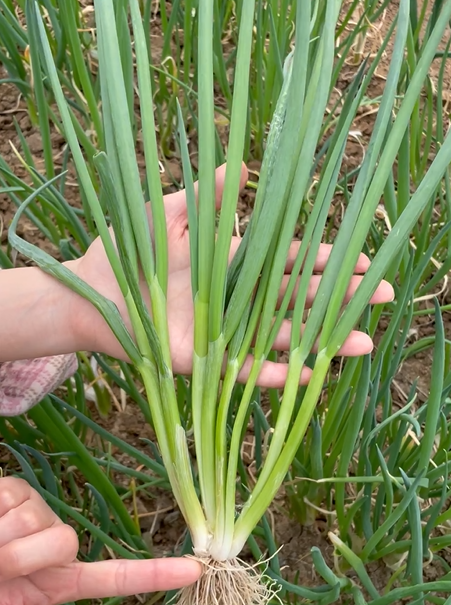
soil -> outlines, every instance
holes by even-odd
[[[333,548],[327,537],[324,520],[320,517],[310,527],[302,527],[289,516],[285,495],[282,491],[271,509],[270,514],[278,544],[283,547],[279,555],[286,579],[295,579],[300,585],[313,587],[324,582],[316,576],[310,555],[311,547],[318,546],[330,567],[334,566]],[[13,150],[21,147],[14,125],[16,119],[25,136],[38,168],[43,165],[41,138],[38,131],[31,123],[25,105],[14,86],[4,83],[0,88],[0,154],[20,178],[26,177],[26,171]],[[142,496],[137,501],[143,535],[156,556],[168,555],[182,540],[186,529],[172,497],[162,490],[156,490],[152,497]],[[391,47],[390,45],[367,91],[369,103],[359,113],[354,125],[355,139],[348,141],[343,172],[350,172],[360,164],[363,151],[372,132],[377,113],[377,102],[384,88]],[[93,418],[110,431],[138,448],[144,448],[142,438],[152,438],[152,434],[137,406],[129,403],[119,410],[114,409],[106,419],[99,416],[92,405]],[[426,399],[431,379],[431,354],[429,350],[407,360],[400,369],[394,388],[402,403],[412,383],[417,379],[420,402]],[[367,36],[365,52],[374,52],[396,14],[398,1],[393,1],[381,21]],[[22,220],[18,232],[27,240],[57,256],[58,252],[28,220]],[[7,196],[0,196],[0,244],[6,245],[6,231],[15,212],[15,207]],[[239,230],[244,233],[252,209],[255,194],[249,187],[241,196],[238,207]],[[411,337],[412,341],[434,333],[434,325],[430,315],[415,320]],[[383,564],[369,568],[370,576],[377,588],[383,590],[391,573]],[[337,95],[345,89],[356,73],[357,66],[345,65],[337,85]],[[58,132],[52,132],[52,140],[55,157],[61,161],[64,142]],[[76,207],[80,206],[77,186],[67,188],[67,200]],[[171,159],[168,168],[175,180],[181,180],[180,167],[176,159]],[[431,580],[441,575],[434,565],[425,568],[425,576]],[[444,313],[445,333],[451,339],[451,313]],[[137,597],[126,601],[128,605],[147,602],[145,598]],[[451,303],[450,291],[441,294],[441,303]],[[153,40],[158,49],[159,32],[157,22],[153,34]],[[258,173],[259,163],[251,160],[248,167]],[[12,462],[1,453],[0,462],[9,467]],[[16,264],[28,264],[29,260],[18,258]],[[443,552],[444,559],[451,561],[451,553]],[[127,465],[127,458],[118,456],[118,461]],[[168,192],[174,188],[169,182],[165,182]],[[334,220],[341,220],[338,212]],[[431,301],[423,304],[433,307]],[[380,334],[375,339],[377,345]]]

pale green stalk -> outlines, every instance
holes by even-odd
[[[245,354],[249,349],[245,342],[246,333],[249,327],[249,317],[251,309],[251,304],[249,304],[235,333],[227,349],[227,364],[221,388],[216,421],[216,438],[215,447],[216,469],[216,516],[214,537],[211,547],[212,553],[220,553],[225,550],[224,543],[229,535],[233,535],[234,516],[227,513],[227,487],[228,457],[227,453],[228,437],[227,420],[234,389],[239,372],[244,362]]]
[[[114,208],[118,213],[115,226],[115,232],[116,238],[122,240],[122,229],[126,239],[123,240],[122,263],[127,263],[128,285],[132,286],[135,300],[141,300],[141,310],[143,306],[138,281],[139,281],[136,251],[139,243],[139,259],[142,263],[142,248],[144,248],[144,255],[147,259],[147,267],[153,264],[153,258],[149,258],[145,246],[142,242],[142,233],[148,229],[144,224],[137,233],[134,228],[141,210],[138,208],[134,215],[130,212],[126,204],[126,193],[127,187],[121,185],[126,182],[125,173],[121,164],[125,151],[121,154],[115,140],[114,130],[115,114],[114,105],[110,103],[114,91],[109,90],[108,85],[112,79],[116,79],[118,89],[123,90],[118,73],[113,77],[108,75],[108,47],[104,42],[104,37],[106,33],[105,22],[99,17],[98,22],[100,63],[103,67],[103,73],[101,77],[102,90],[105,101],[104,109],[106,114],[105,119],[105,135],[107,146],[113,159],[114,175],[114,181],[109,183],[108,197],[115,200]],[[142,350],[147,359],[155,360],[159,368],[163,369],[164,361],[159,340],[150,320],[146,322],[141,313],[141,320],[133,325]],[[104,188],[108,186],[108,182],[113,177],[109,176],[103,183]],[[131,312],[131,319],[137,319],[136,309]],[[97,0],[105,6],[112,0]],[[148,328],[144,336],[143,320]],[[125,297],[126,303],[131,296],[128,291]],[[147,217],[143,208],[145,218],[147,224]],[[146,335],[149,339],[146,344]],[[141,265],[146,267],[146,262]],[[150,274],[146,276],[150,280]],[[126,133],[123,138],[127,139]]]
[[[155,273],[155,265],[153,249],[135,153],[126,91],[123,76],[121,78],[121,61],[113,3],[109,0],[95,0],[94,5],[96,9],[97,23],[102,32],[99,38],[99,47],[103,46],[102,51],[109,60],[104,62],[110,72],[106,80],[114,135],[119,162],[123,180],[127,185],[124,189],[132,226],[138,246],[140,260],[146,281],[150,284]]]
[[[279,293],[279,286],[283,277],[292,233],[298,217],[303,200],[303,192],[310,175],[308,170],[304,173],[306,177],[304,183],[298,183],[296,190],[292,189],[283,218],[284,227],[280,226],[281,232],[277,242],[273,243],[274,252],[269,254],[263,271],[263,276],[259,284],[257,299],[263,286],[264,298],[263,308],[254,307],[255,325],[252,325],[252,336],[255,330],[257,317],[259,325],[254,354],[257,358],[265,357],[269,351],[267,345],[269,333],[272,325]],[[299,158],[305,138],[305,133],[309,120],[312,98],[313,94],[306,94],[307,67],[309,54],[309,37],[310,7],[308,3],[302,3],[297,13],[297,38],[296,47],[292,55],[287,58],[284,67],[285,80],[290,84],[287,99],[287,112],[284,127],[289,133],[291,129],[299,132],[295,155]],[[314,80],[311,86],[312,91],[316,88]],[[319,69],[317,73],[319,78]],[[320,65],[319,61],[316,66]]]
[[[163,460],[179,507],[189,527],[195,547],[201,552],[207,550],[209,541],[209,533],[205,522],[205,518],[194,487],[193,479],[188,457],[185,433],[179,421],[165,427],[164,410],[166,402],[163,398],[166,389],[162,388],[157,374],[151,364],[144,360],[144,364],[138,367],[144,383],[151,407],[154,425]],[[173,433],[168,435],[168,430]]]
[[[202,409],[201,442],[201,450],[204,457],[202,463],[203,475],[200,475],[200,480],[204,487],[202,498],[209,526],[214,534],[216,515],[216,485],[215,434],[217,400],[222,367],[225,351],[225,342],[222,335],[214,342],[210,342],[205,365],[205,373],[203,377],[203,387],[201,405]]]
[[[226,343],[222,334],[228,260],[234,224],[236,201],[238,196],[245,136],[247,115],[243,110],[248,101],[249,67],[252,42],[252,32],[254,8],[254,0],[248,0],[244,3],[241,20],[234,88],[231,128],[228,151],[229,155],[223,193],[217,239],[214,250],[211,285],[209,296],[208,354],[205,369],[204,386],[202,398],[202,417],[201,452],[215,452],[215,437],[217,396]],[[203,486],[203,499],[207,501],[206,508],[207,518],[211,526],[215,527],[218,514],[216,464],[214,455],[203,461],[203,470],[200,475]],[[199,296],[201,292],[201,266],[199,266]],[[199,244],[199,255],[203,254]],[[202,228],[199,222],[199,230]]]
[[[276,463],[270,473],[263,486],[259,479],[251,495],[244,506],[235,524],[233,541],[229,556],[234,557],[241,551],[251,530],[258,522],[264,512],[269,506],[283,481],[302,440],[323,387],[324,381],[330,366],[330,359],[320,352],[316,359],[314,373],[310,379],[304,399],[305,403],[292,426],[289,436]],[[303,366],[303,361],[294,350],[289,369],[295,377],[299,376]],[[288,376],[287,384],[297,391],[297,383]],[[284,398],[287,387],[285,385]],[[293,396],[292,389],[289,393]]]
[[[318,87],[311,87],[306,96],[306,107],[310,110],[303,115],[306,123],[305,140],[299,154],[299,160],[292,195],[295,201],[306,188],[310,177],[310,165],[305,163],[304,158],[313,156],[323,117],[321,109],[325,110],[329,94],[329,84],[333,65],[334,47],[330,42],[333,37],[335,12],[329,6],[326,18],[326,31],[324,35],[325,47],[321,46],[317,55],[314,70],[318,75]],[[260,483],[254,488],[254,498],[258,495],[260,485],[264,486],[269,475],[281,452],[290,425],[302,369],[313,344],[303,340],[297,356],[298,345],[291,351],[287,380],[280,409],[270,447],[260,477]],[[262,316],[262,327],[259,332],[255,349],[257,358],[262,358],[266,349],[268,336],[270,332],[278,295],[278,287],[283,277],[285,261],[301,205],[294,203],[286,211],[280,237],[278,262],[273,262],[271,269],[274,275]],[[301,333],[300,321],[293,321],[292,330],[292,342],[298,343]],[[317,250],[313,249],[311,253],[315,258]],[[303,295],[301,290],[299,300],[302,301]],[[309,275],[306,269],[304,276]],[[307,283],[304,291],[306,294]]]
[[[236,476],[236,470],[238,466],[238,460],[240,453],[242,430],[254,388],[264,360],[255,360],[249,374],[236,416],[231,439],[228,463],[226,485],[226,494],[224,505],[225,522],[223,539],[214,551],[215,556],[221,560],[227,559],[236,556],[233,552],[233,544],[235,516]]]
[[[231,298],[237,284],[238,278],[243,266],[244,258],[250,238],[259,232],[258,220],[265,201],[270,198],[267,192],[268,181],[273,175],[277,159],[280,161],[280,147],[282,143],[282,133],[287,111],[288,95],[290,88],[292,68],[292,58],[295,52],[293,49],[285,60],[284,69],[284,78],[281,92],[279,96],[267,138],[267,147],[262,164],[259,177],[259,183],[253,209],[248,228],[246,230],[239,247],[230,264],[227,279],[227,290],[226,294],[229,306]],[[227,325],[229,316],[233,317],[236,312],[228,309],[224,322],[224,332],[229,335],[228,342],[233,335],[233,327],[228,330]],[[276,193],[282,193],[282,200],[287,191],[279,188]],[[236,299],[240,299],[239,295],[235,293]],[[277,208],[274,206],[274,214]],[[261,264],[257,265],[261,270]],[[284,144],[288,144],[285,139]]]
[[[137,249],[130,218],[125,197],[125,186],[120,168],[119,158],[117,152],[114,138],[111,109],[110,106],[108,89],[106,78],[107,69],[105,64],[108,59],[99,48],[99,74],[102,102],[105,145],[109,166],[114,183],[115,204],[116,210],[119,214],[119,223],[126,243],[127,257],[131,266],[130,271],[137,282],[139,278],[139,267]],[[101,30],[101,26],[99,23],[98,27],[99,33]]]
[[[199,216],[199,288],[197,304],[199,307],[200,331],[196,335],[195,348],[197,355],[206,356],[208,348],[208,315],[215,245],[215,221],[216,217],[215,200],[215,158],[214,154],[215,142],[214,126],[213,71],[213,2],[209,0],[200,0],[198,8],[199,14],[199,34],[198,44],[199,66],[199,95],[198,99],[199,113],[203,118],[199,121],[199,190],[198,194]],[[203,319],[207,320],[204,325]]]
[[[231,120],[231,126],[228,147],[227,166],[215,249],[210,296],[209,335],[210,342],[215,342],[222,332],[227,281],[227,273],[230,248],[234,226],[236,206],[238,198],[246,129],[247,113],[244,108],[248,106],[249,74],[252,40],[252,32],[255,0],[244,0],[242,8],[238,47]]]
[[[208,451],[203,451],[205,430],[213,434],[214,428],[211,422],[211,413],[204,411],[204,385],[208,379],[207,371],[209,305],[215,242],[215,158],[214,154],[215,144],[213,81],[213,3],[209,0],[200,0],[198,8],[199,14],[199,36],[198,45],[199,67],[198,96],[199,113],[202,117],[199,123],[199,147],[198,232],[198,290],[194,299],[194,339],[192,391],[193,423],[202,500],[207,519],[213,524],[215,516],[215,506],[214,495],[215,473],[214,460]]]
[[[221,394],[219,399],[215,438],[216,490],[216,514],[214,538],[211,545],[211,554],[216,557],[221,554],[223,550],[227,551],[227,537],[233,533],[234,516],[227,513],[227,501],[228,503],[226,488],[227,466],[227,438],[228,434],[227,425],[227,419],[230,403],[239,372],[239,365],[237,359],[227,361],[227,369],[222,383]]]
[[[149,58],[143,25],[139,7],[138,0],[131,0],[130,4],[134,36],[139,92],[145,160],[152,213],[156,267],[156,273],[163,295],[166,296],[168,276],[168,250],[166,220],[159,168],[159,161],[155,127],[155,120],[153,106],[153,94],[149,66]]]
[[[161,345],[162,359],[157,358],[160,375],[160,388],[165,400],[163,411],[166,427],[166,436],[175,452],[175,435],[172,427],[180,423],[171,369],[171,360],[165,295],[160,286],[158,272],[165,285],[167,281],[167,241],[163,202],[158,170],[158,185],[155,181],[155,169],[148,172],[153,180],[150,188],[155,197],[151,205],[153,212],[154,228],[156,243],[160,245],[159,252],[160,261],[159,266],[154,265],[152,251],[147,249],[147,241],[150,237],[144,205],[140,209],[139,201],[142,196],[139,178],[131,181],[139,183],[140,197],[134,197],[133,186],[127,199],[135,238],[138,244],[139,255],[149,289],[155,329],[151,328],[152,322],[148,323],[151,336],[155,331],[154,345],[159,349]],[[130,148],[131,136],[125,137],[126,128],[117,128],[116,121],[122,115],[123,124],[127,123],[125,114],[116,103],[110,103],[113,127],[121,134],[115,143],[123,178],[125,178],[128,163],[136,165],[134,151]],[[142,105],[149,101],[152,103],[150,80],[143,75],[147,54],[144,37],[139,25],[139,18],[135,13],[135,34],[138,39],[137,59],[139,80],[142,85],[141,100]],[[113,19],[111,1],[108,10],[99,17],[100,42],[104,42],[105,53],[115,47],[114,36],[109,40],[111,31],[107,28],[108,20],[103,23],[102,18],[106,15]],[[146,150],[149,161],[158,167],[158,161],[154,130],[150,129],[143,135],[147,139]],[[125,89],[118,76],[111,76],[105,80],[109,90],[108,99],[112,99],[114,94],[122,92],[122,104],[125,99]],[[109,85],[114,79],[116,90]],[[141,297],[138,290],[135,297]],[[149,127],[144,121],[143,128]],[[151,356],[147,353],[147,359]],[[132,205],[134,210],[130,210]]]
[[[193,300],[195,299],[198,289],[198,271],[199,267],[198,256],[198,216],[195,192],[187,139],[181,108],[179,103],[177,103],[178,117],[178,126],[177,130],[181,155],[187,208],[190,250],[191,278],[191,285]]]

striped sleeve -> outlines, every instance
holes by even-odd
[[[0,363],[0,416],[16,416],[24,413],[42,400],[45,396],[53,391],[75,373],[78,364],[76,354],[71,354],[27,360]]]

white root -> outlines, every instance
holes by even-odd
[[[201,563],[204,571],[196,583],[180,590],[175,598],[176,605],[267,605],[276,596],[281,587],[273,580],[269,578],[255,565],[249,564],[237,558],[224,561],[217,561],[212,558],[191,557]]]

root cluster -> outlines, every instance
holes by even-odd
[[[237,558],[225,561],[217,561],[210,558],[192,557],[203,565],[204,572],[196,583],[181,590],[176,597],[176,605],[267,605],[272,598],[277,597],[280,587],[277,583],[270,579],[258,569],[258,565],[250,565]]]

